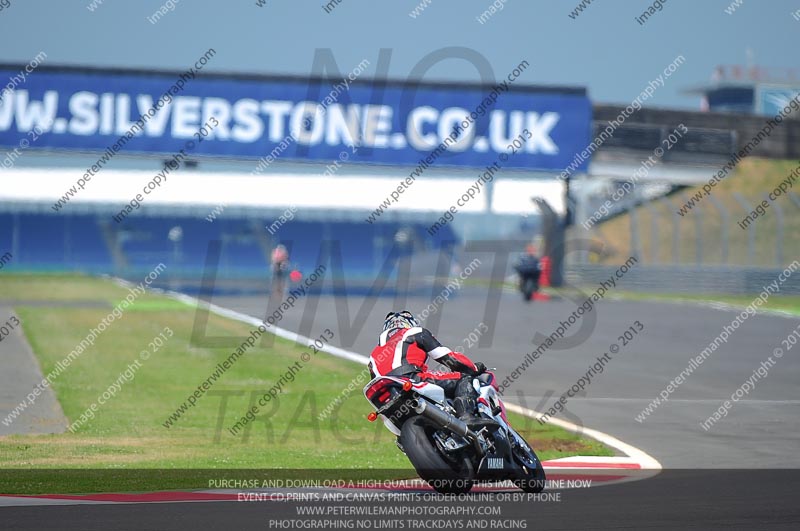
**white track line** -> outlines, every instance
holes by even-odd
[[[551,418],[546,422],[557,426],[574,433],[587,436],[615,449],[627,455],[640,465],[642,469],[661,470],[662,466],[657,460],[645,452],[608,434],[593,429],[580,426],[571,422],[556,418]],[[540,417],[542,413],[510,403],[504,402],[508,410],[534,418]]]
[[[590,428],[583,427],[567,421],[551,417],[547,422],[574,433],[587,436],[615,449],[627,455],[643,469],[661,470],[662,466],[657,460],[645,452],[610,435]],[[206,308],[215,314],[256,326],[264,324],[273,333],[278,336],[304,345],[314,340],[282,328],[269,325],[254,317],[192,297],[188,295],[169,290],[152,289],[190,306]],[[366,356],[329,345],[325,345],[319,350],[330,355],[365,365],[370,361]],[[507,410],[533,418],[539,418],[542,413],[504,401]],[[126,287],[130,285],[127,281],[114,277],[115,281]]]

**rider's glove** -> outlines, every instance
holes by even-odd
[[[475,376],[481,375],[487,371],[487,368],[483,362],[475,362],[474,364],[476,368]]]

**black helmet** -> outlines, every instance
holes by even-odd
[[[383,327],[383,331],[392,330],[402,328],[411,328],[420,326],[414,316],[407,309],[400,312],[390,312],[386,315]]]

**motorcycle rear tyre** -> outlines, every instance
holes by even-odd
[[[404,423],[401,430],[400,442],[406,454],[420,477],[438,492],[446,494],[461,494],[469,492],[473,485],[473,469],[466,458],[458,465],[450,462],[441,455],[431,435],[438,429],[435,425],[423,417],[413,417]]]

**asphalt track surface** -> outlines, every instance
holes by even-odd
[[[800,486],[797,422],[800,402],[796,393],[799,347],[786,353],[745,399],[736,403],[728,416],[707,432],[699,425],[756,370],[798,323],[797,319],[765,314],[750,317],[679,389],[642,424],[633,419],[739,312],[691,305],[604,300],[595,307],[596,321],[578,341],[571,340],[569,348],[551,347],[506,392],[506,399],[540,411],[546,409],[590,367],[638,319],[645,328],[630,344],[620,349],[587,389],[586,397],[569,399],[563,418],[609,433],[651,454],[666,468],[654,479],[561,492],[559,500],[517,503],[497,501],[385,501],[417,506],[501,506],[502,516],[490,519],[487,528],[524,523],[530,529],[673,529],[689,527],[700,529],[797,529],[800,523],[796,494]],[[299,529],[325,528],[318,517],[297,515],[297,502],[212,502],[24,507],[0,508],[1,528],[77,530],[114,529],[275,529],[274,520],[288,519]],[[501,379],[512,371],[535,346],[532,340],[536,333],[550,334],[580,304],[566,299],[524,304],[515,293],[500,292],[497,313],[484,316],[488,291],[480,288],[464,288],[426,322],[442,342],[453,347],[466,344],[464,338],[483,321],[490,329],[478,347],[464,349],[474,358],[496,367]],[[336,332],[335,345],[367,355],[373,346],[386,310],[402,306],[418,313],[431,302],[430,291],[396,303],[389,297],[327,295],[302,298],[275,324],[307,336],[317,336],[326,327]],[[267,300],[262,296],[215,296],[211,302],[262,319],[267,313]],[[384,528],[427,529],[441,519],[413,517],[401,526],[384,523]],[[576,322],[566,335],[573,334],[580,324]]]
[[[0,344],[0,420],[7,421],[7,416],[32,392],[33,388],[44,379],[39,362],[22,334],[21,325],[13,328]],[[47,386],[39,396],[32,395],[33,404],[28,403],[28,406],[20,416],[12,420],[8,426],[0,421],[0,436],[12,434],[36,434],[59,433],[65,431],[68,423],[51,388]],[[11,322],[17,316],[10,307],[0,306],[0,324]]]
[[[651,454],[667,469],[718,468],[722,469],[779,468],[800,468],[797,451],[800,447],[800,397],[796,391],[800,375],[800,344],[777,359],[772,352],[800,324],[800,320],[770,313],[750,316],[649,417],[640,423],[634,418],[741,312],[689,304],[623,301],[603,299],[596,306],[581,337],[569,339],[570,346],[559,350],[558,342],[542,354],[504,393],[507,400],[540,411],[547,410],[606,352],[611,356],[602,373],[594,376],[584,396],[569,398],[561,418],[610,434]],[[486,289],[465,287],[425,323],[443,344],[454,347],[466,345],[465,337],[483,321],[490,328],[476,347],[464,349],[470,357],[496,368],[501,381],[522,363],[523,357],[537,347],[533,342],[537,332],[549,336],[582,302],[565,299],[525,304],[515,292],[500,291],[497,312],[484,313],[489,297]],[[368,356],[375,344],[385,313],[394,307],[393,298],[344,294],[302,298],[275,325],[315,338],[327,327],[336,333],[333,344]],[[765,378],[757,380],[753,390],[733,405],[727,416],[706,431],[701,426],[771,355],[776,363]],[[213,297],[213,303],[262,319],[268,314],[265,297]],[[431,302],[431,293],[411,297],[397,304],[419,314]],[[619,337],[638,320],[645,328],[624,347]],[[580,319],[566,331],[565,340],[582,327]],[[608,351],[613,343],[621,349],[614,355]],[[359,317],[361,307],[371,310]]]

